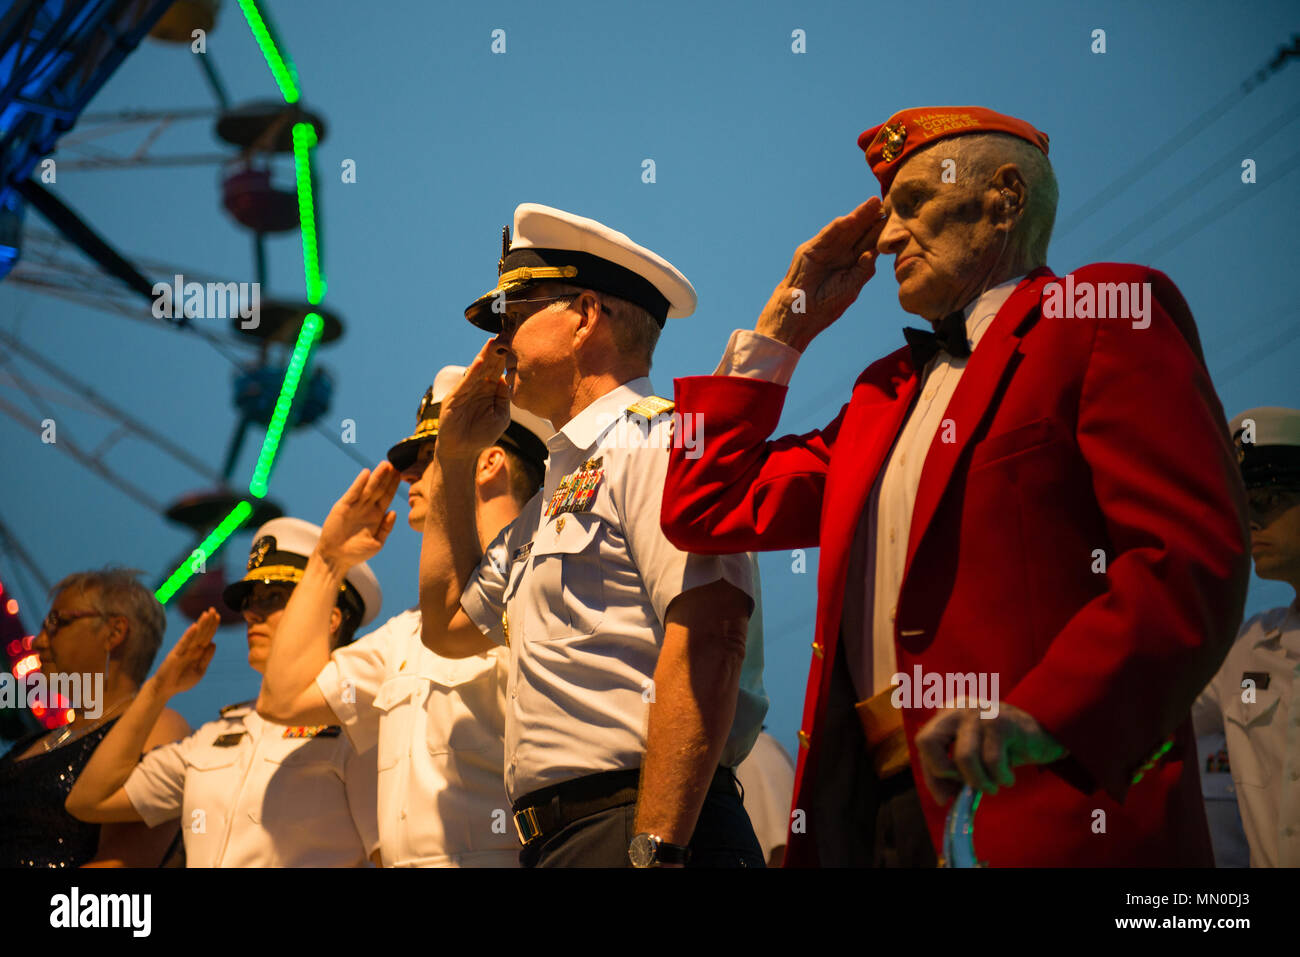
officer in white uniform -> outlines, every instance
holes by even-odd
[[[793,759],[775,738],[764,730],[760,735],[749,755],[735,771],[742,787],[744,804],[753,824],[768,866],[775,867],[781,866],[792,820],[791,806],[795,780],[795,765]]]
[[[505,779],[527,866],[764,865],[732,771],[754,744],[768,703],[761,684],[761,631],[749,600],[744,601],[751,625],[739,670],[740,694],[712,781],[671,764],[705,748],[698,742],[662,746],[675,750],[650,782],[656,706],[663,715],[693,694],[701,712],[717,706],[695,677],[688,692],[664,676],[659,663],[674,600],[706,585],[750,600],[756,588],[752,555],[703,556],[684,553],[669,544],[658,523],[670,442],[674,441],[673,403],[656,396],[649,379],[626,370],[647,369],[657,332],[645,337],[645,324],[692,313],[696,294],[684,276],[663,259],[600,223],[547,207],[524,203],[515,212],[515,240],[502,252],[497,286],[466,309],[467,319],[501,336],[484,348],[457,394],[445,404],[433,490],[457,453],[446,450],[449,415],[485,398],[490,405],[503,361],[513,401],[564,425],[546,442],[550,455],[542,490],[492,544],[467,580],[421,578],[426,644],[449,653],[474,646],[473,627],[510,650]],[[709,788],[692,834],[685,813],[678,820],[679,842],[634,827],[651,790],[663,806],[684,798],[674,791],[690,772]],[[619,335],[642,340],[642,355],[628,355]],[[689,442],[697,423],[679,423],[675,439]],[[438,604],[461,587],[461,612]],[[434,545],[435,551],[465,554],[451,541]],[[434,499],[430,508],[455,509],[451,498]],[[518,366],[495,349],[507,346]],[[554,386],[544,393],[536,391],[539,380]]]
[[[399,613],[369,634],[330,654],[300,604],[313,591],[306,580],[285,614],[258,705],[263,715],[277,721],[340,721],[358,751],[377,748],[380,853],[384,866],[518,867],[518,847],[502,782],[508,655],[503,647],[462,659],[443,658],[422,645],[419,607]],[[544,469],[550,424],[523,410],[511,408],[511,423],[496,445],[507,471],[478,483],[478,522],[489,540],[536,490]],[[388,450],[388,461],[411,486],[409,522],[421,532],[426,518],[420,482],[434,452],[441,399],[464,377],[464,366],[442,368],[421,402],[414,433]],[[308,685],[312,661],[328,659]],[[311,647],[298,647],[297,636],[313,639]]]
[[[1300,866],[1300,709],[1293,698],[1300,670],[1300,613],[1295,602],[1257,614],[1246,622],[1218,673],[1199,698],[1193,713],[1199,735],[1221,731],[1225,735],[1230,768],[1253,867]],[[1230,424],[1248,494],[1251,540],[1256,573],[1260,578],[1285,581],[1300,594],[1300,410],[1266,406],[1239,414]]]
[[[337,725],[285,727],[262,721],[249,701],[222,709],[221,719],[205,724],[188,737],[140,756],[141,730],[172,694],[197,684],[211,659],[218,615],[210,609],[178,642],[99,749],[68,800],[97,819],[140,820],[151,826],[180,817],[188,867],[317,867],[366,866],[377,845],[375,752],[358,753]],[[318,527],[294,518],[277,518],[257,530],[244,579],[229,586],[222,598],[243,613],[248,625],[250,665],[261,672],[289,593],[301,575],[320,531]],[[331,639],[344,640],[377,615],[382,595],[372,571],[363,564],[351,569],[331,616]]]

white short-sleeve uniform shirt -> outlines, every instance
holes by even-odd
[[[748,554],[709,556],[684,553],[667,542],[659,522],[671,434],[671,417],[628,414],[629,406],[654,394],[648,377],[621,385],[592,403],[547,442],[549,456],[543,488],[491,545],[462,595],[461,606],[484,633],[510,648],[505,744],[505,786],[512,802],[535,790],[594,772],[639,768],[644,753],[654,672],[663,641],[665,616],[671,601],[684,591],[724,579],[752,597],[757,591],[754,558]],[[760,617],[757,606],[751,622],[737,714],[720,763],[732,768],[745,757],[757,736],[768,704],[761,682],[762,646]]]
[[[518,867],[519,848],[502,783],[508,656],[504,648],[464,659],[447,659],[432,652],[422,644],[419,608],[405,611],[352,644],[336,650],[315,682],[357,748],[378,750],[378,821],[381,855],[384,866],[435,866]]]
[[[1293,697],[1300,680],[1300,612],[1294,604],[1258,614],[1246,622],[1218,672],[1196,702],[1193,711],[1198,734],[1220,731],[1225,735],[1231,775],[1250,852],[1251,867],[1300,867],[1300,709]]]
[[[339,726],[296,728],[272,724],[259,717],[251,701],[223,709],[221,719],[205,724],[187,738],[148,751],[123,785],[132,805],[150,827],[179,817],[188,867],[317,867],[366,866],[378,842],[375,799],[376,773],[374,750],[358,753]]]

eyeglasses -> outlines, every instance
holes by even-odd
[[[518,305],[538,305],[563,301],[571,302],[579,298],[582,292],[536,298],[512,299],[506,301],[504,314],[502,316],[502,331],[517,329],[524,321],[540,310],[535,308],[523,309],[514,309]],[[608,307],[598,300],[599,305],[602,312],[609,313]]]
[[[1247,493],[1248,509],[1251,520],[1262,527],[1267,526],[1292,507],[1300,503],[1300,489],[1293,489],[1272,487],[1249,489]]]
[[[86,611],[67,614],[51,609],[43,621],[42,628],[46,635],[51,638],[66,625],[83,618],[96,617],[109,617],[106,613],[98,611]]]
[[[292,592],[292,587],[267,589],[259,593],[252,590],[240,601],[240,612],[251,611],[260,617],[266,617],[285,608]]]

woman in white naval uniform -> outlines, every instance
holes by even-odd
[[[151,826],[180,817],[188,867],[366,866],[377,847],[375,753],[358,753],[338,726],[283,727],[262,721],[251,701],[222,709],[222,716],[183,740],[140,755],[146,732],[170,697],[197,684],[212,658],[218,615],[210,608],[181,638],[104,741],[70,793],[66,807],[75,817],[91,821],[143,821]],[[279,518],[258,530],[250,555],[248,575],[225,590],[226,603],[241,610],[247,623],[250,666],[262,673],[285,605],[319,536],[319,527],[297,519]],[[347,642],[359,626],[376,617],[382,599],[378,583],[368,566],[357,565],[344,584],[331,618],[331,645]]]

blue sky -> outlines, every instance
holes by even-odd
[[[1290,292],[1300,180],[1294,173],[1300,125],[1285,123],[1300,91],[1300,64],[1291,64],[1215,119],[1204,115],[1269,59],[1297,26],[1292,3],[1254,3],[1245,11],[1205,2],[908,4],[816,3],[345,3],[340,0],[282,0],[267,5],[297,69],[306,104],[323,115],[329,128],[316,154],[329,306],[345,319],[346,336],[317,353],[336,383],[327,425],[356,421],[356,447],[373,462],[410,429],[418,399],[441,365],[468,362],[484,340],[461,310],[493,283],[501,228],[519,201],[543,202],[605,221],[668,258],[693,280],[701,300],[695,316],[668,324],[651,375],[660,393],[670,395],[674,376],[710,372],[732,328],[751,326],[796,245],[877,189],[855,143],[858,133],[906,106],[974,103],[1023,117],[1048,133],[1062,198],[1049,264],[1059,273],[1096,260],[1147,262],[1168,273],[1190,301],[1227,414],[1258,405],[1297,405],[1297,311]],[[0,326],[218,468],[235,423],[229,362],[198,338],[0,284]],[[8,451],[0,485],[0,514],[50,577],[113,561],[162,577],[191,546],[187,536],[12,420],[0,417],[0,440]],[[221,209],[217,167],[62,172],[53,188],[124,252],[232,280],[252,279],[250,240]],[[844,318],[809,348],[791,385],[782,431],[803,431],[829,422],[864,365],[902,343],[893,274],[883,269]],[[805,574],[793,574],[788,553],[762,556],[771,729],[793,754],[802,705],[815,603],[815,553]],[[91,111],[209,106],[213,101],[189,49],[145,42],[91,104]],[[289,438],[273,477],[270,494],[292,514],[319,522],[358,467],[313,430]],[[278,94],[235,4],[226,4],[207,50],[236,103]],[[256,688],[240,629],[225,629],[205,683],[173,703],[195,725]],[[165,503],[207,483],[150,447],[127,437],[108,450],[104,460]],[[385,588],[384,617],[415,603],[418,544],[399,501],[399,525],[374,566]],[[29,403],[2,377],[0,394],[92,449],[113,431],[103,418],[52,397]],[[301,297],[304,277],[295,237],[272,239],[267,295]],[[156,152],[201,153],[220,150],[206,121],[179,122],[159,140]],[[1288,601],[1286,586],[1253,581],[1249,611]],[[1202,117],[1181,148],[1138,166],[1153,150]],[[1072,213],[1101,194],[1108,202],[1071,229]],[[259,444],[250,438],[236,473],[247,482]],[[224,553],[232,573],[246,556],[247,533]],[[27,595],[24,616],[35,623],[44,596]],[[1242,184],[1240,162],[1255,159],[1258,182]],[[491,53],[492,30],[506,30],[506,53]],[[791,52],[793,30],[805,30],[806,53]],[[356,183],[341,182],[341,163],[356,162]],[[1105,30],[1106,53],[1091,52],[1095,29]],[[643,160],[655,161],[655,183],[642,182]],[[185,624],[173,611],[166,648]]]

